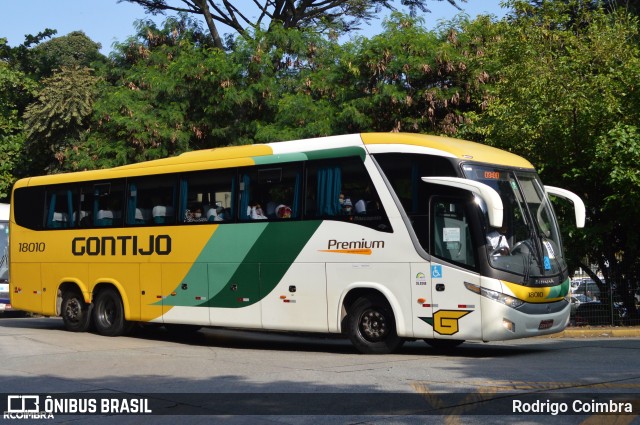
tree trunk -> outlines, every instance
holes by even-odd
[[[213,38],[215,47],[216,47],[224,51],[224,47],[216,26],[213,19],[208,5],[207,0],[196,0],[196,2],[200,8],[203,16]]]

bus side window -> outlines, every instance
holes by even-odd
[[[93,203],[93,224],[97,227],[104,227],[121,226],[123,222],[123,180],[116,180],[116,181],[96,183],[92,186],[93,198],[91,202]]]
[[[360,157],[347,157],[337,159],[309,162],[307,176],[306,211],[306,218],[328,219],[352,222],[382,231],[391,232],[391,227],[375,187]]]
[[[41,230],[46,222],[46,214],[48,206],[46,204],[46,186],[35,186],[31,187],[25,187],[14,189],[13,198],[14,217],[17,224],[26,228],[33,230]]]
[[[235,206],[233,200],[233,193],[235,185],[235,169],[219,169],[185,174],[181,180],[180,186],[179,217],[180,222],[187,223],[226,222],[233,221]]]
[[[241,220],[273,220],[294,219],[300,217],[302,182],[302,168],[300,163],[287,163],[277,167],[272,166],[254,167],[242,169],[240,173],[239,194],[239,212]]]
[[[46,228],[51,229],[57,229],[74,227],[74,206],[78,204],[74,200],[78,197],[71,187],[65,188],[52,188],[47,191],[47,201],[46,205],[47,209],[46,218]]]
[[[129,179],[126,191],[126,224],[129,226],[140,226],[156,224],[170,224],[175,223],[177,184],[177,179],[176,175],[157,175],[150,177],[144,177],[133,179]]]
[[[469,224],[469,219],[467,218],[465,204],[462,200],[453,200],[435,199],[432,204],[432,229],[431,252],[437,257],[467,266],[471,268],[475,268],[475,260],[473,244]]]

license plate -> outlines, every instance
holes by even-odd
[[[553,320],[542,320],[539,325],[539,330],[542,330],[551,328],[553,324]]]

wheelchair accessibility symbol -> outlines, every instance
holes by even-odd
[[[442,278],[442,266],[440,265],[432,265],[431,268],[431,274],[432,278]]]

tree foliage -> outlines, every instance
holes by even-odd
[[[465,136],[520,153],[535,163],[546,183],[569,188],[583,197],[588,207],[588,225],[582,233],[573,231],[565,236],[576,266],[585,257],[600,267],[606,279],[601,284],[604,290],[615,285],[633,307],[627,290],[630,280],[638,281],[638,233],[628,231],[636,225],[633,210],[640,200],[640,189],[638,177],[638,136],[636,128],[639,118],[640,96],[637,83],[640,72],[640,55],[637,20],[622,10],[614,12],[594,7],[579,0],[558,2],[544,2],[536,8],[526,2],[518,1],[509,2],[514,12],[508,19],[497,24],[503,36],[491,47],[501,65],[487,111],[479,115],[469,115],[473,123],[466,131]]]
[[[32,49],[33,57],[32,63],[38,68],[35,71],[38,77],[50,77],[55,71],[65,67],[69,68],[78,67],[90,67],[94,62],[105,60],[104,56],[100,52],[101,45],[94,42],[81,31],[75,31],[63,36],[54,38],[39,44]]]
[[[175,19],[168,19],[162,28],[147,20],[139,23],[138,36],[122,44],[112,59],[118,66],[108,67],[95,108],[91,133],[68,165],[75,169],[109,166],[164,157],[192,149],[319,136],[360,131],[427,131],[453,134],[462,121],[463,112],[479,108],[484,98],[481,54],[474,34],[482,27],[463,20],[439,33],[426,30],[420,20],[398,15],[389,20],[383,34],[370,40],[362,38],[344,45],[315,31],[279,28],[258,32],[250,39],[237,39],[233,51],[226,53],[210,47],[196,23],[185,14]]]
[[[216,47],[223,49],[223,44],[217,24],[222,24],[238,34],[245,35],[268,28],[300,29],[307,28],[329,28],[342,32],[348,32],[358,28],[364,22],[368,22],[379,14],[383,8],[393,9],[392,0],[299,0],[295,1],[281,0],[257,0],[240,4],[236,1],[220,0],[118,0],[140,4],[150,13],[155,14],[169,11],[194,14],[200,16],[207,25]],[[400,5],[408,7],[411,12],[421,11],[428,12],[427,0],[399,0]],[[446,0],[452,5],[458,8],[457,1],[465,2],[467,0]]]
[[[88,119],[93,111],[92,107],[94,100],[97,79],[89,68],[70,68],[62,67],[60,71],[42,81],[43,87],[38,93],[37,101],[29,105],[26,110],[24,116],[26,127],[25,135],[27,152],[32,159],[31,166],[34,170],[43,169],[50,172],[61,169],[65,158],[64,151],[77,140],[86,127]]]
[[[24,99],[28,99],[32,96],[36,86],[35,82],[27,77],[23,72],[12,69],[7,63],[0,62],[0,158],[3,158],[0,162],[0,199],[7,199],[12,185],[16,181],[19,161],[23,149],[24,139],[22,114]]]

